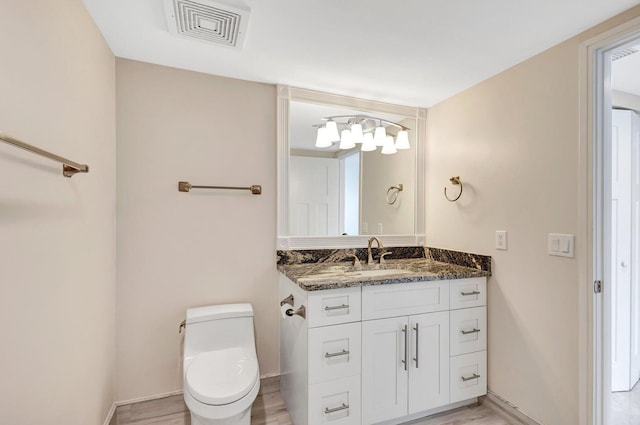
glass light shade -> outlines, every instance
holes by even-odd
[[[346,129],[341,132],[341,136],[339,148],[342,149],[350,149],[355,147],[355,143],[353,141],[351,131],[347,129]]]
[[[394,141],[392,136],[388,135],[385,139],[381,152],[383,154],[395,154],[397,151],[395,146],[394,145]]]
[[[386,139],[386,131],[384,127],[380,126],[375,129],[374,140],[376,146],[383,146]]]
[[[321,148],[330,147],[332,144],[328,137],[328,132],[326,128],[324,127],[319,127],[317,131],[317,135],[315,145],[316,147]]]
[[[340,141],[340,135],[337,128],[337,124],[336,122],[332,120],[328,120],[325,125],[326,128],[328,132],[328,140],[331,142],[336,142]]]
[[[361,147],[361,151],[373,151],[377,149],[376,145],[374,141],[373,135],[370,132],[365,134],[363,138],[364,140]]]
[[[362,128],[362,125],[358,123],[351,125],[351,131],[352,139],[354,143],[363,143],[364,139]]]
[[[402,130],[397,133],[395,147],[397,149],[410,149],[409,139],[408,137],[408,133],[406,130]]]

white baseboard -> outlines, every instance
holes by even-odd
[[[490,390],[489,390],[483,401],[483,404],[492,409],[498,412],[506,415],[524,425],[544,425],[525,414],[515,405]]]
[[[172,392],[163,393],[132,399],[119,401],[115,402],[116,407],[120,406],[132,404],[142,402],[159,399],[177,395],[183,394],[183,390],[170,391]]]
[[[112,403],[112,405],[103,424],[104,425],[110,425],[110,423],[112,419],[115,414],[117,406],[116,407],[116,403]]]

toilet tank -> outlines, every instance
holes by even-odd
[[[232,347],[243,346],[255,352],[253,317],[253,310],[251,304],[230,304],[201,307],[187,309],[184,348],[185,360],[202,352]]]

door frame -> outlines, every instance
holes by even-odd
[[[605,425],[604,414],[608,408],[604,391],[610,384],[610,353],[604,348],[610,346],[610,333],[603,330],[610,329],[611,301],[608,296],[606,276],[610,276],[610,235],[611,213],[605,200],[610,198],[611,152],[610,146],[611,132],[611,116],[605,112],[611,109],[610,60],[612,51],[640,38],[640,16],[581,43],[579,51],[580,126],[579,149],[579,237],[581,241],[578,245],[579,289],[579,345],[578,374],[579,424]],[[604,282],[602,294],[594,294],[594,284],[596,280]]]

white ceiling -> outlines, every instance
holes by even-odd
[[[250,7],[251,11],[244,47],[240,50],[174,36],[168,32],[162,0],[83,0],[116,56],[240,79],[302,87],[414,106],[428,107],[514,65],[639,3],[635,0],[407,0],[400,1],[366,0],[224,0],[230,5]]]

